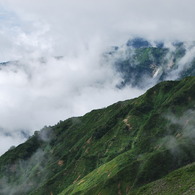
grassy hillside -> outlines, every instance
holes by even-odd
[[[195,124],[195,77],[189,77],[180,81],[173,81],[163,82],[150,89],[143,95],[135,99],[117,103],[106,108],[92,111],[81,117],[76,117],[60,122],[54,126],[50,127],[45,127],[40,131],[35,133],[28,141],[9,151],[0,157],[0,194],[29,194],[33,195],[54,194],[110,194],[127,194],[137,190],[149,183],[163,177],[172,171],[191,163],[195,161],[195,144],[194,140],[195,134],[194,130]]]
[[[165,177],[163,178],[148,184],[131,193],[131,194],[148,195],[154,194],[165,195],[177,195],[181,194],[190,195],[195,194],[195,163],[191,163],[193,164],[188,165],[177,170],[172,172]]]

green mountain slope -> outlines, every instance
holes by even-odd
[[[177,170],[172,172],[165,177],[163,178],[148,184],[133,192],[130,194],[149,195],[153,194],[166,195],[177,195],[181,194],[190,195],[195,194],[195,163],[191,163],[193,164],[188,165]]]
[[[148,88],[160,82],[171,79],[180,79],[189,76],[195,76],[195,58],[188,58],[189,53],[194,46],[194,43],[191,42],[189,48],[189,43],[183,42],[170,42],[169,44],[161,42],[151,42],[142,38],[133,38],[135,39],[130,39],[127,43],[118,47],[112,47],[109,52],[104,55],[108,62],[111,61],[113,66],[116,70],[121,76],[122,82],[117,84],[120,89],[124,86],[129,84],[133,86],[144,88]]]
[[[70,118],[64,121],[60,121],[57,125],[50,127],[44,127],[40,132],[36,132],[28,141],[9,151],[0,157],[0,194],[60,194],[127,194],[134,191],[147,184],[163,177],[172,171],[195,161],[195,141],[194,143],[195,133],[194,129],[195,125],[194,117],[195,113],[195,77],[189,77],[180,81],[171,81],[163,82],[150,89],[143,95],[135,99],[117,103],[106,108],[93,111],[81,117]]]
[[[128,176],[124,177],[117,183],[113,179],[108,183],[113,182],[112,187],[113,188],[109,188],[101,187],[101,185],[97,182],[101,180],[99,175],[96,175],[90,174],[82,179],[81,181],[76,184],[78,185],[71,186],[63,191],[60,195],[67,194],[126,194],[137,195],[141,194],[146,195],[156,194],[165,195],[174,195],[185,194],[183,193],[190,195],[195,193],[195,163],[191,164],[171,172],[166,176],[161,179],[158,180],[150,183],[139,188],[135,190],[130,189],[133,187],[127,185],[127,182],[125,186],[124,184],[124,180]],[[108,173],[109,169],[105,169],[105,167],[102,167],[102,170],[106,173]],[[106,176],[108,177],[112,177],[111,172]],[[94,188],[89,189],[90,185],[94,185]],[[129,177],[129,181],[131,179],[130,175]],[[114,165],[111,169],[112,171],[113,169]],[[109,180],[108,178],[105,180]]]

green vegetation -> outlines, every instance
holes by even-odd
[[[172,172],[165,177],[163,178],[148,184],[140,188],[133,192],[130,193],[133,195],[135,194],[140,195],[149,195],[153,194],[166,195],[178,195],[180,194],[191,195],[195,193],[195,188],[194,190],[195,182],[195,174],[194,176],[195,170],[195,163],[188,165],[177,170]]]
[[[122,47],[109,54],[109,57],[116,59],[114,62],[114,66],[118,72],[120,72],[123,79],[119,87],[123,87],[127,84],[131,84],[131,85],[143,88],[151,86],[151,83],[157,83],[165,80],[172,75],[176,74],[177,78],[184,78],[188,76],[195,76],[194,65],[195,67],[195,60],[193,59],[187,63],[182,62],[182,60],[188,51],[187,50],[184,43],[180,42],[176,43],[172,43],[172,48],[166,47],[167,46],[162,47],[149,45],[148,46],[128,47],[124,48]]]
[[[195,114],[195,77],[188,77],[180,81],[169,81],[160,83],[138,98],[114,104],[106,108],[92,111],[81,117],[76,117],[60,122],[54,126],[50,127],[46,127],[39,132],[36,132],[28,141],[9,151],[0,157],[0,194],[32,194],[30,195],[57,194],[93,194],[101,195],[143,193],[145,191],[149,194],[154,191],[160,191],[171,194],[178,185],[182,186],[175,194],[188,191],[193,190],[194,184],[192,183],[194,170],[194,164],[181,169],[180,168],[194,162],[195,158],[194,129],[195,124],[194,120]],[[158,188],[158,182],[163,183],[163,189]]]

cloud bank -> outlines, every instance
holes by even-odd
[[[101,48],[98,47],[98,43],[94,42],[88,49],[82,49],[76,56],[66,56],[60,59],[52,57],[44,59],[25,59],[22,61],[9,63],[5,66],[1,66],[0,77],[0,86],[1,90],[0,105],[0,127],[5,131],[9,132],[8,138],[12,141],[13,134],[17,131],[22,130],[24,131],[29,130],[31,135],[34,130],[38,130],[45,125],[52,125],[60,121],[73,116],[82,115],[91,110],[107,106],[117,101],[135,97],[142,93],[144,91],[127,87],[122,90],[116,88],[117,84],[121,79],[108,62],[104,62],[104,60],[101,56]],[[10,145],[16,144],[15,141],[14,143],[10,143]],[[22,140],[18,139],[19,144]],[[1,135],[3,140],[5,136]],[[3,147],[1,151],[5,151]]]
[[[120,80],[120,76],[113,70],[108,62],[104,62],[101,56],[102,52],[108,47],[112,45],[119,45],[125,42],[129,38],[135,36],[142,36],[150,39],[167,40],[194,40],[195,31],[194,18],[195,14],[194,10],[195,4],[193,0],[180,1],[174,0],[161,0],[157,1],[153,0],[140,1],[130,0],[109,0],[105,1],[75,0],[40,1],[36,0],[32,1],[20,0],[0,0],[0,62],[7,61],[15,61],[5,66],[1,66],[0,77],[0,127],[2,128],[0,140],[8,140],[6,146],[2,144],[0,153],[3,153],[8,145],[15,145],[25,139],[19,135],[15,137],[20,130],[27,130],[31,133],[45,125],[51,125],[68,117],[76,115],[81,115],[92,109],[106,106],[114,102],[138,96],[144,92],[139,90],[127,87],[122,90],[118,90],[115,86]],[[54,56],[64,56],[58,60]],[[4,135],[5,130],[8,134]]]
[[[124,0],[120,1],[116,0],[99,1],[81,0],[79,2],[75,0],[64,0],[50,1],[44,0],[40,1],[36,0],[32,1],[18,0],[0,0],[0,18],[1,22],[0,33],[0,37],[2,58],[10,60],[11,57],[22,57],[27,54],[40,55],[52,54],[59,55],[63,55],[66,53],[75,52],[76,48],[84,45],[87,46],[90,41],[97,37],[103,40],[104,45],[117,44],[125,41],[132,35],[137,35],[146,37],[152,39],[162,39],[171,40],[175,39],[184,40],[194,40],[195,29],[194,20],[195,15],[193,8],[195,4],[193,0],[180,1],[174,0],[161,0],[157,1],[153,0],[140,1],[132,0]]]

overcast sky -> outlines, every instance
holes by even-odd
[[[54,1],[50,0],[33,1],[25,0],[0,0],[0,20],[1,24],[0,31],[0,48],[2,60],[19,57],[30,53],[34,55],[44,55],[48,54],[63,55],[68,52],[75,52],[76,47],[88,46],[89,42],[99,38],[105,45],[116,44],[123,42],[132,35],[143,35],[152,39],[177,39],[194,40],[195,31],[194,18],[195,14],[194,11],[195,1],[191,0],[141,0],[83,0],[58,0]]]
[[[0,126],[5,131],[0,137],[0,153],[24,140],[18,132],[18,130],[28,130],[32,134],[34,130],[39,129],[45,125],[51,125],[70,116],[81,115],[93,109],[103,107],[120,100],[128,99],[140,95],[143,91],[129,87],[122,90],[116,90],[115,85],[119,82],[120,78],[110,66],[109,61],[105,65],[101,57],[102,52],[112,45],[120,45],[126,42],[128,38],[135,36],[142,36],[152,40],[156,39],[161,40],[195,40],[195,27],[194,22],[195,14],[194,10],[195,4],[195,0],[186,0],[184,1],[172,0],[82,0],[32,0],[0,0],[0,62],[20,59],[21,63],[17,65],[13,64],[2,68],[0,72]],[[47,61],[43,64],[36,60],[41,57],[46,57]],[[53,59],[53,56],[65,56],[60,60]]]

